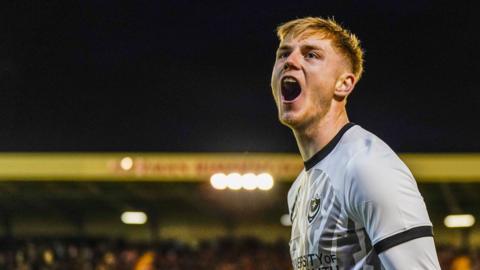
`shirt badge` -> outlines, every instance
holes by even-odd
[[[315,197],[311,199],[309,207],[308,215],[307,217],[310,224],[314,219],[318,213],[320,209],[320,203],[321,203],[320,199],[317,194]]]

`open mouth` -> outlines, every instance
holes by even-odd
[[[284,100],[287,101],[292,101],[296,99],[300,94],[301,93],[301,89],[300,85],[296,79],[292,77],[288,76],[287,76],[282,79],[281,84],[281,92]]]

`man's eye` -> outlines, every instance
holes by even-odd
[[[304,56],[308,59],[319,58],[317,54],[313,52],[309,52]]]
[[[278,54],[277,58],[280,59],[287,58],[289,54],[288,52],[282,52]]]

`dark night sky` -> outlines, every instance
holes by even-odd
[[[125,4],[109,1],[12,1],[0,10],[0,151],[251,151],[297,152],[296,144],[289,130],[278,123],[269,85],[270,75],[277,43],[274,28],[281,22],[308,15],[333,16],[359,36],[366,51],[366,72],[349,100],[348,107],[350,119],[376,134],[398,152],[480,152],[478,68],[480,44],[474,6],[466,1],[380,1],[217,1],[131,1]]]

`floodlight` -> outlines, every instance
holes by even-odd
[[[449,215],[445,217],[444,222],[445,226],[449,228],[462,228],[471,227],[475,224],[475,219],[473,215],[469,214],[463,214],[459,215]]]
[[[216,189],[220,190],[224,190],[227,186],[227,177],[225,174],[221,173],[217,173],[213,175],[212,175],[210,179],[211,185]]]
[[[242,175],[242,180],[241,184],[244,189],[249,190],[253,190],[257,188],[257,177],[255,174],[251,173],[247,173],[247,174]]]
[[[133,159],[130,157],[124,157],[120,162],[120,166],[123,170],[127,171],[131,169],[133,166]]]
[[[144,212],[138,211],[127,211],[123,213],[122,212],[121,218],[122,222],[126,224],[145,224],[147,220],[147,216]]]
[[[266,173],[262,173],[257,176],[258,185],[259,189],[264,190],[269,190],[273,187],[274,183],[273,178],[270,174]]]
[[[233,190],[239,190],[242,186],[242,176],[238,173],[231,173],[227,175],[227,187]]]

